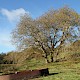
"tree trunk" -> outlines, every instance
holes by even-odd
[[[53,62],[53,56],[51,56],[51,62]]]
[[[54,57],[53,60],[53,62],[56,62],[57,61],[57,57]]]
[[[50,60],[51,58],[51,62],[53,62],[53,53],[51,53]]]
[[[45,63],[49,63],[49,61],[46,57],[45,59]]]
[[[57,52],[55,53],[54,54],[53,62],[56,62],[57,60],[58,53]]]
[[[45,54],[45,57],[44,55],[46,63],[49,63],[48,56],[46,51],[44,47],[43,46],[42,44],[41,47]]]

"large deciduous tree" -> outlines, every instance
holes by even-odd
[[[59,54],[59,50],[63,47],[69,42],[72,42],[78,39],[79,39],[80,35],[79,37],[80,32],[79,34],[80,26],[79,28],[80,24],[80,15],[73,10],[67,7],[63,7],[63,8],[56,10],[50,10],[38,18],[37,19],[33,19],[29,16],[25,15],[22,17],[15,30],[13,30],[12,34],[13,38],[13,42],[17,44],[18,48],[23,49],[27,48],[31,46],[33,46],[37,47],[42,50],[43,50],[44,54],[43,56],[45,57],[47,63],[48,61],[49,63],[48,56],[49,55],[51,59],[51,63],[52,62],[57,60],[57,55]]]

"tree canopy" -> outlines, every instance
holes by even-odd
[[[80,27],[80,15],[72,9],[71,9],[67,7],[62,7],[64,8],[61,8],[57,10],[49,10],[49,11],[45,13],[41,16],[35,19],[33,19],[30,15],[29,17],[26,13],[25,15],[21,17],[20,21],[17,25],[15,29],[13,30],[12,35],[12,42],[17,45],[18,48],[22,50],[22,49],[29,48],[31,46],[32,46],[36,47],[40,49],[44,52],[44,56],[43,56],[46,60],[48,62],[52,62],[57,60],[57,55],[59,54],[59,50],[63,47],[68,43],[74,42],[75,41],[79,39],[80,37],[80,31],[79,33]],[[50,55],[51,61],[48,60],[48,55],[49,57]]]

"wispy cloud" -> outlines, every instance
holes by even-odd
[[[0,14],[3,14],[1,15],[0,16],[0,21],[1,19],[0,26],[0,52],[7,52],[13,50],[15,50],[15,45],[14,47],[11,43],[11,34],[10,34],[12,30],[16,25],[16,21],[17,21],[21,18],[19,17],[25,14],[28,14],[29,16],[30,13],[22,8],[11,10],[6,9],[2,8],[1,10],[0,8]],[[2,15],[3,15],[3,16],[2,17]]]
[[[10,22],[17,20],[21,17],[20,16],[24,15],[25,13],[28,14],[30,13],[22,8],[17,9],[13,10],[10,10],[2,8],[0,11],[0,13],[1,13],[5,16],[7,17]]]
[[[12,45],[11,42],[10,34],[6,32],[4,33],[0,33],[0,53],[3,52],[8,52],[14,50],[15,50],[15,46]]]
[[[2,45],[7,47],[10,46],[11,46],[10,39],[10,34],[6,32],[3,34],[4,33],[0,33],[0,47]],[[6,35],[5,36],[5,34],[6,34]]]

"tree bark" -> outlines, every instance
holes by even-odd
[[[56,62],[57,60],[58,52],[55,52],[54,55],[53,62]]]
[[[45,57],[45,63],[49,63],[49,61],[47,57]]]
[[[52,51],[50,56],[51,62],[53,62],[53,55]]]
[[[51,56],[51,62],[53,62],[53,56]]]
[[[44,47],[43,46],[42,44],[41,47],[43,50],[45,54],[45,57],[44,55],[46,63],[49,63],[48,56],[46,51]]]

